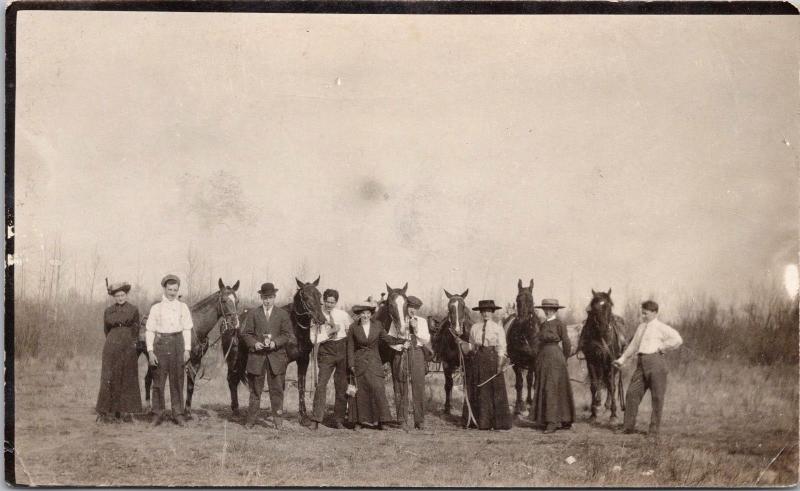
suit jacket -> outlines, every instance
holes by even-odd
[[[285,349],[286,343],[295,342],[292,325],[289,315],[284,309],[274,306],[268,321],[262,305],[249,311],[245,319],[245,324],[242,331],[243,339],[249,350],[247,365],[247,373],[264,376],[268,361],[271,372],[275,375],[285,374],[288,358]],[[275,350],[265,350],[255,351],[256,342],[265,343],[266,334],[271,334],[271,340],[275,342],[276,346]]]
[[[406,340],[391,336],[386,332],[381,322],[373,318],[370,323],[370,331],[367,337],[359,321],[354,322],[350,327],[347,339],[348,365],[356,376],[372,375],[384,378],[384,373],[379,352],[379,342],[382,341],[388,344],[395,344],[402,343]]]

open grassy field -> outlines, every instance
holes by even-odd
[[[592,426],[581,420],[571,430],[545,436],[520,419],[509,433],[460,429],[456,416],[441,415],[443,397],[442,374],[429,373],[427,431],[405,433],[399,429],[359,431],[324,429],[314,432],[297,424],[294,364],[290,366],[286,404],[289,420],[280,433],[263,423],[251,432],[231,417],[223,369],[217,364],[220,354],[214,349],[205,360],[211,380],[202,382],[195,395],[195,417],[184,429],[168,423],[153,430],[144,417],[128,424],[96,424],[93,408],[99,382],[99,358],[80,356],[60,362],[40,358],[16,362],[16,478],[20,484],[53,485],[158,485],[311,486],[315,485],[508,486],[751,486],[757,484],[790,485],[798,481],[798,375],[796,366],[748,367],[725,361],[704,362],[685,356],[673,357],[661,440],[653,443],[643,435],[615,435],[607,425]],[[579,418],[586,418],[589,396],[588,385],[573,383]],[[580,381],[586,374],[575,358],[570,360],[570,376]],[[649,420],[649,402],[644,402],[640,412],[639,429],[645,429]],[[510,403],[514,403],[512,373],[507,372]],[[267,397],[261,402],[265,419],[269,413]],[[240,402],[246,405],[246,389],[240,387]],[[456,406],[460,408],[461,392],[455,392]],[[391,388],[387,383],[387,395],[392,405]]]

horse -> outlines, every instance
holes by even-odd
[[[518,293],[516,299],[516,313],[505,320],[504,325],[506,331],[507,353],[515,374],[516,399],[514,409],[514,415],[526,413],[526,408],[532,404],[532,389],[535,372],[535,365],[537,350],[537,336],[539,331],[540,321],[534,310],[533,287],[535,282],[531,278],[529,286],[524,287],[521,279],[518,279]],[[527,396],[523,404],[523,375],[526,375],[527,389]]]
[[[627,344],[624,335],[625,324],[623,318],[612,313],[613,305],[611,298],[611,288],[607,292],[596,292],[592,289],[592,299],[587,310],[588,316],[584,324],[579,337],[579,350],[584,354],[590,380],[590,387],[592,399],[590,422],[595,422],[597,418],[597,413],[601,403],[601,388],[606,390],[607,395],[604,407],[611,412],[610,423],[615,423],[617,419],[616,395],[619,395],[620,410],[625,411],[623,379],[621,371],[611,363],[622,354]]]
[[[472,324],[465,301],[469,292],[469,288],[459,295],[453,294],[444,289],[445,294],[448,299],[447,310],[447,317],[435,328],[431,328],[431,343],[436,359],[441,362],[445,380],[445,396],[444,413],[449,414],[451,410],[451,393],[453,386],[453,372],[461,366],[461,356],[456,337],[464,341],[468,341],[470,329]]]
[[[220,340],[232,337],[239,332],[240,321],[238,313],[239,301],[236,293],[241,283],[237,280],[233,286],[226,286],[220,277],[218,281],[219,289],[190,307],[193,325],[192,334],[192,340],[189,360],[185,362],[187,372],[185,415],[191,419],[191,405],[196,379],[200,371],[203,357],[209,348],[209,335],[219,324],[220,328]],[[222,345],[227,360],[230,356],[229,346]],[[235,387],[230,390],[233,396]],[[229,381],[230,385],[230,363],[229,366]]]
[[[322,310],[322,296],[318,288],[320,276],[315,281],[308,283],[295,278],[298,288],[294,295],[291,303],[282,307],[289,312],[293,328],[295,343],[289,343],[286,350],[290,363],[295,360],[297,364],[297,384],[299,400],[298,410],[301,423],[307,423],[307,413],[305,401],[305,381],[308,367],[311,359],[310,355],[314,347],[310,335],[311,327],[325,323],[326,319]]]
[[[407,293],[408,283],[406,283],[403,288],[395,289],[386,284],[387,292],[387,296],[385,300],[382,298],[373,317],[383,325],[384,330],[388,332],[393,323],[400,329],[406,331],[408,330],[408,302]],[[382,364],[390,363],[398,352],[385,343],[379,342],[379,352]]]

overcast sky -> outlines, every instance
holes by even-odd
[[[16,248],[34,259],[43,244],[58,236],[73,262],[84,261],[96,244],[107,266],[99,277],[130,281],[141,268],[144,282],[155,290],[165,272],[185,274],[187,249],[193,244],[229,284],[239,278],[247,288],[269,279],[288,292],[302,266],[309,281],[321,273],[323,287],[337,286],[348,303],[409,281],[411,294],[470,289],[472,303],[484,297],[513,302],[517,278],[536,279],[535,295],[585,304],[592,288],[672,298],[677,292],[706,292],[715,296],[741,295],[751,283],[782,278],[785,264],[797,261],[798,217],[798,28],[795,16],[435,16],[65,12],[24,11],[19,13],[16,124]]]

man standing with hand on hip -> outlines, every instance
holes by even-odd
[[[264,283],[259,291],[262,301],[262,307],[252,309],[248,312],[242,334],[249,351],[247,363],[247,378],[250,391],[249,404],[246,426],[250,429],[254,426],[265,381],[268,386],[272,414],[276,429],[282,429],[282,419],[278,411],[282,411],[285,373],[288,362],[285,345],[294,341],[291,320],[286,310],[274,306],[277,290],[272,283]]]
[[[191,331],[194,324],[188,307],[177,298],[181,280],[176,276],[168,273],[161,282],[164,291],[162,300],[151,307],[147,320],[145,338],[150,364],[155,368],[153,401],[155,417],[153,421],[154,426],[160,425],[164,419],[165,404],[164,391],[167,379],[169,378],[172,419],[181,427],[184,423],[183,389],[184,383],[184,363],[188,360],[191,347]]]
[[[663,356],[665,352],[679,347],[684,341],[676,330],[657,319],[659,307],[656,302],[649,300],[642,303],[641,308],[642,322],[637,328],[631,342],[620,358],[611,362],[617,367],[621,367],[630,357],[635,356],[637,364],[628,388],[622,433],[627,434],[635,433],[635,425],[639,405],[646,391],[650,390],[651,394],[652,408],[649,434],[654,437],[658,435],[667,384],[667,366]]]

